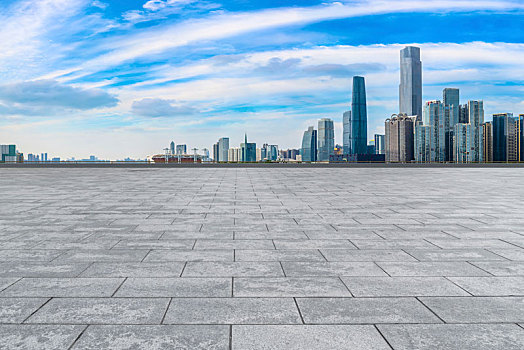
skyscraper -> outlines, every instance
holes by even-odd
[[[376,154],[385,154],[385,135],[375,134],[374,138],[375,144],[375,148]]]
[[[183,155],[187,154],[187,147],[186,145],[178,144],[180,145],[176,145],[176,154],[179,155]]]
[[[471,145],[472,149],[471,154],[471,162],[483,162],[483,134],[482,125],[484,122],[484,114],[483,101],[468,101],[468,111],[469,125],[470,123],[472,128],[471,130],[472,140]]]
[[[519,117],[519,133],[520,153],[520,160],[521,162],[524,161],[524,114],[520,114]]]
[[[472,142],[474,138],[472,134],[472,125],[470,124],[459,123],[455,125],[454,130],[453,157],[456,163],[468,163],[472,162]]]
[[[170,154],[173,155],[175,154],[175,144],[173,140],[170,144]]]
[[[334,154],[335,141],[334,134],[334,127],[333,120],[328,118],[324,118],[318,121],[318,161],[330,161],[330,156]]]
[[[385,138],[386,162],[411,162],[414,158],[414,127],[416,116],[411,117],[401,114],[399,115],[394,115],[385,121]]]
[[[400,61],[400,80],[399,93],[400,113],[412,116],[417,116],[417,121],[422,121],[422,65],[420,52],[420,48],[414,47],[407,47],[401,50]]]
[[[433,133],[433,128],[428,125],[423,125],[420,123],[415,126],[415,161],[421,163],[427,163],[432,162],[432,157],[431,147],[433,143],[432,141]]]
[[[350,143],[352,131],[351,115],[351,111],[345,111],[343,115],[343,154],[350,154],[350,150],[351,148]]]
[[[248,143],[247,137],[246,133],[244,143],[241,143],[240,147],[241,149],[241,161],[244,162],[256,162],[256,143]]]
[[[520,151],[521,147],[520,142],[520,123],[518,118],[513,117],[513,113],[506,113],[502,114],[497,114],[493,115],[493,160],[496,162],[516,162],[520,160]]]
[[[350,149],[348,154],[367,154],[367,109],[366,96],[365,81],[364,77],[356,76],[353,79],[352,108],[351,119]]]
[[[306,132],[305,130],[303,137],[301,153],[303,162],[317,162],[317,129],[316,131],[312,125]]]
[[[483,131],[483,140],[484,144],[483,148],[484,152],[484,162],[490,163],[493,162],[493,123],[491,122],[487,122],[482,125]]]
[[[229,138],[225,137],[219,139],[218,144],[218,159],[216,159],[216,161],[223,162],[227,162],[228,160],[229,140]]]

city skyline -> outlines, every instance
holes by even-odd
[[[54,0],[45,2],[9,0],[0,5],[3,27],[0,31],[0,77],[0,144],[17,144],[25,154],[45,152],[53,156],[87,158],[94,153],[102,159],[140,158],[159,153],[170,141],[209,150],[219,137],[229,136],[231,145],[240,145],[245,133],[255,142],[277,144],[281,149],[299,148],[303,131],[323,118],[334,120],[335,144],[342,144],[342,113],[351,107],[351,77],[357,74],[366,78],[368,110],[368,142],[376,134],[384,134],[384,120],[399,110],[399,51],[406,46],[421,47],[423,66],[423,104],[441,96],[443,88],[460,88],[462,101],[484,99],[485,119],[490,121],[492,114],[524,112],[522,66],[524,59],[523,30],[517,24],[524,6],[514,1],[479,2],[467,1],[390,1],[387,10],[376,1],[344,2],[323,5],[310,0],[301,7],[283,7],[279,1],[241,5],[235,2],[216,4],[188,1],[130,1],[123,5],[113,1]],[[411,20],[422,29],[418,32],[400,28],[399,24]],[[274,18],[274,22],[257,25],[249,23],[253,19]],[[23,34],[15,31],[17,23],[32,23]],[[65,34],[61,28],[77,22],[76,31]],[[453,21],[459,27],[453,34],[443,25]],[[487,15],[493,25],[486,29],[480,24]],[[470,23],[469,32],[464,34],[459,28]],[[170,36],[174,32],[188,35],[183,38]],[[355,28],[350,35],[342,33],[349,28]],[[215,34],[209,28],[221,28]]]

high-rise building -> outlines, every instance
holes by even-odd
[[[453,149],[454,153],[453,157],[456,163],[468,163],[472,162],[473,148],[472,142],[475,139],[472,133],[472,124],[467,124],[459,123],[454,126],[454,147]]]
[[[514,117],[512,113],[505,113],[503,114],[497,114],[493,115],[493,160],[496,162],[518,162],[521,157],[521,123],[519,119]]]
[[[241,150],[239,147],[235,147],[233,148],[229,148],[228,153],[228,162],[237,162],[241,161]]]
[[[456,106],[458,112],[458,108],[460,105],[460,93],[459,89],[455,88],[445,88],[443,91],[443,101],[444,105],[451,106]],[[458,117],[457,120],[458,122]]]
[[[400,113],[411,116],[417,116],[417,121],[422,121],[422,66],[420,48],[416,47],[407,47],[401,50],[400,59],[400,82],[399,91]]]
[[[216,159],[216,161],[221,162],[227,162],[228,160],[229,139],[230,138],[224,137],[219,139],[218,144],[218,159]]]
[[[415,127],[415,161],[421,163],[429,163],[433,161],[432,158],[431,145],[432,147],[433,142],[432,138],[434,137],[433,128],[429,125],[423,125],[419,122]]]
[[[459,106],[459,121],[457,122],[464,124],[468,124],[469,122],[469,117],[468,104],[464,104]]]
[[[519,117],[519,133],[520,153],[520,161],[523,162],[524,160],[524,114],[520,114]]]
[[[301,156],[303,162],[317,162],[317,129],[316,131],[312,125],[308,130],[304,132],[302,143]]]
[[[268,145],[267,148],[267,152],[266,156],[269,161],[277,161],[278,159],[279,154],[278,145]]]
[[[386,162],[411,162],[414,158],[414,127],[416,116],[408,116],[402,114],[398,115],[394,115],[385,121],[385,140]]]
[[[483,134],[482,125],[484,122],[484,114],[483,101],[468,101],[468,111],[469,125],[470,123],[472,128],[471,132],[473,139],[472,138],[471,162],[483,162]]]
[[[376,154],[385,154],[385,135],[375,134],[374,139],[375,148]]]
[[[351,111],[345,111],[343,115],[343,153],[346,154],[350,154],[350,150],[351,148],[350,143],[352,132]]]
[[[482,123],[483,133],[483,144],[484,142],[483,149],[484,154],[483,158],[484,162],[489,163],[493,162],[493,123],[491,122],[487,122],[483,124]]]
[[[425,104],[424,111],[424,126],[430,126],[432,135],[429,139],[432,143],[429,145],[431,154],[430,158],[432,162],[448,162],[453,160],[453,128],[458,120],[458,113],[454,112],[458,108],[453,105],[445,105],[439,101],[430,101]]]
[[[365,81],[364,77],[356,76],[353,79],[352,108],[351,119],[350,149],[348,154],[367,154],[367,109],[366,94]]]
[[[176,154],[179,155],[183,155],[187,154],[187,146],[184,144],[178,144],[180,145],[176,145]]]
[[[16,145],[0,145],[0,162],[4,162],[9,163],[17,162],[17,158]]]
[[[170,144],[170,154],[173,155],[174,155],[176,150],[175,149],[175,144],[173,140]]]
[[[329,161],[330,156],[334,154],[335,139],[334,134],[334,125],[332,120],[328,118],[324,118],[318,121],[318,161]]]
[[[241,161],[244,162],[256,162],[256,143],[248,143],[247,137],[246,133],[244,143],[241,143],[240,147],[241,149]]]
[[[213,145],[213,159],[215,162],[219,162],[219,145],[220,144],[216,143],[214,144]]]

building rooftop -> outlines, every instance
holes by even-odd
[[[79,169],[21,168],[0,170],[0,348],[13,349],[269,349],[312,349],[316,350],[377,349],[524,349],[524,169],[392,168],[289,168]]]

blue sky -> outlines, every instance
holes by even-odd
[[[161,152],[171,140],[199,148],[210,148],[219,137],[230,136],[232,145],[240,143],[245,131],[254,142],[278,144],[282,148],[299,148],[302,132],[325,116],[336,120],[336,142],[341,142],[342,113],[350,108],[351,80],[352,75],[365,75],[368,92],[369,137],[383,131],[383,121],[398,110],[399,51],[407,44],[422,47],[425,100],[440,99],[444,87],[460,87],[462,101],[484,99],[487,120],[491,114],[505,112],[524,113],[524,3],[520,0],[424,0],[360,0],[330,1],[236,0],[232,1],[162,0],[2,0],[0,6],[0,143],[14,143],[25,153],[45,152],[65,158],[73,156],[81,158],[94,154],[103,158],[143,157]]]

